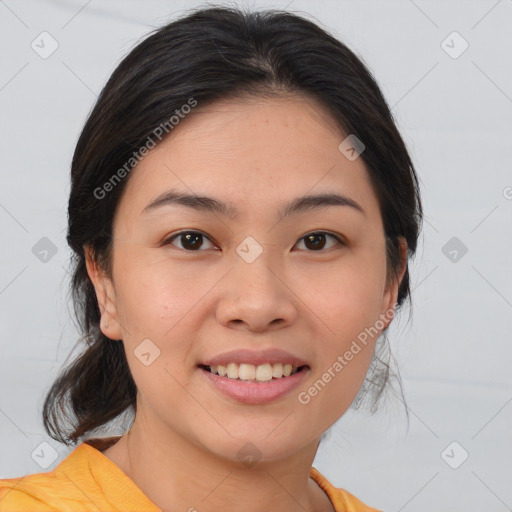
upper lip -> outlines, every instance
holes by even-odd
[[[257,365],[266,363],[275,364],[279,363],[286,364],[290,364],[297,367],[308,365],[306,361],[290,353],[280,349],[270,349],[257,351],[246,349],[237,349],[220,354],[203,361],[200,365],[208,366],[217,365],[221,365],[225,366],[230,363],[235,363],[239,364],[243,363]]]

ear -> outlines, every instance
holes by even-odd
[[[118,322],[118,316],[115,289],[111,280],[101,268],[96,260],[93,256],[93,251],[89,246],[84,245],[87,272],[94,286],[99,308],[101,313],[100,326],[101,331],[107,337],[113,340],[118,340],[122,339],[122,334],[120,326]]]
[[[388,285],[383,295],[381,313],[381,317],[385,324],[384,330],[387,329],[392,320],[395,313],[399,287],[404,276],[407,266],[407,243],[405,237],[399,237],[401,266],[396,279]]]

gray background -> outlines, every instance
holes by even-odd
[[[511,367],[512,297],[511,255],[512,181],[510,148],[512,131],[512,1],[286,1],[237,3],[254,7],[278,7],[309,14],[358,53],[374,73],[391,107],[420,175],[426,218],[417,256],[412,265],[413,319],[408,323],[408,309],[395,319],[389,332],[403,377],[409,413],[409,428],[400,401],[385,403],[375,417],[363,412],[349,412],[337,423],[318,454],[314,465],[337,486],[346,488],[367,503],[387,511],[512,511]],[[42,1],[0,0],[0,107],[1,111],[0,266],[0,478],[51,470],[71,451],[46,436],[40,418],[43,397],[78,338],[71,319],[68,295],[68,251],[65,240],[69,165],[78,135],[95,98],[118,62],[146,33],[202,1]],[[41,32],[47,31],[59,46],[53,54],[43,59],[30,45],[41,45]],[[53,245],[55,254],[40,252]],[[51,39],[45,39],[44,49],[50,49]]]

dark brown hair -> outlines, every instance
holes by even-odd
[[[314,22],[289,12],[274,10],[252,12],[223,7],[197,9],[158,29],[137,45],[119,64],[103,89],[82,130],[72,159],[67,241],[73,252],[71,292],[78,324],[85,342],[82,352],[63,370],[48,392],[43,409],[44,426],[50,437],[67,444],[76,443],[93,431],[102,428],[128,410],[135,412],[137,389],[127,363],[122,340],[113,341],[103,335],[99,327],[101,315],[93,286],[86,269],[84,245],[90,246],[97,261],[110,276],[111,231],[115,210],[130,173],[99,197],[97,192],[147,141],[178,110],[192,98],[201,106],[226,98],[248,94],[273,94],[277,91],[307,95],[317,100],[328,109],[345,134],[355,134],[366,146],[362,155],[378,197],[385,231],[389,283],[397,277],[400,267],[399,237],[404,237],[408,246],[408,259],[415,253],[422,220],[422,210],[417,177],[409,155],[378,85],[365,65],[350,49]],[[375,404],[389,378],[389,365],[380,348],[376,353],[356,405],[363,395],[372,396]],[[408,267],[399,287],[398,307],[411,296]]]

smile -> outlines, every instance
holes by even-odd
[[[261,405],[273,402],[285,397],[298,387],[302,385],[309,375],[311,370],[308,364],[298,367],[287,364],[274,364],[266,363],[257,365],[229,363],[225,367],[221,365],[213,366],[199,365],[198,369],[208,386],[212,386],[224,396],[243,404],[252,405]],[[262,378],[267,380],[258,380],[258,376]],[[249,378],[240,378],[240,372],[242,377],[251,377]],[[223,376],[219,373],[219,366],[221,374],[225,372]],[[275,378],[274,373],[279,376]],[[228,374],[230,371],[231,378]]]
[[[252,381],[267,382],[275,379],[279,379],[296,374],[303,366],[298,367],[291,364],[287,364],[277,363],[273,364],[267,363],[257,365],[242,363],[229,363],[226,365],[201,365],[201,367],[215,375],[241,381]]]

